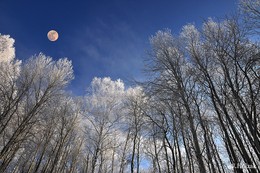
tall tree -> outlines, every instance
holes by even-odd
[[[260,30],[259,31],[260,25],[260,0],[240,0],[240,2],[239,7],[242,13],[244,21],[246,24],[247,28],[256,33],[259,34]]]

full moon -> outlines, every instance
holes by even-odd
[[[50,30],[47,34],[47,36],[49,40],[54,42],[55,41],[57,40],[59,36],[57,32],[58,31],[52,30]]]

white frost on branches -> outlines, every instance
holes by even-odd
[[[8,35],[1,35],[0,33],[0,62],[5,61],[10,61],[14,59],[15,55],[15,48],[13,47],[14,43],[14,39],[10,38],[10,36]]]

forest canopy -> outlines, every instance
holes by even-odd
[[[7,35],[0,35],[0,172],[9,172],[13,173],[26,172],[71,172],[90,172],[97,173],[120,172],[137,172],[216,173],[242,172],[256,173],[260,171],[260,49],[258,40],[260,16],[260,0],[241,0],[239,5],[240,13],[237,17],[230,17],[223,20],[217,21],[210,18],[199,28],[192,24],[185,25],[179,34],[172,33],[169,29],[161,30],[150,37],[151,48],[145,70],[149,76],[146,81],[135,85],[126,87],[123,81],[119,79],[114,81],[109,77],[100,78],[95,77],[88,88],[86,95],[79,97],[73,96],[66,88],[74,78],[72,62],[66,58],[56,60],[42,53],[33,56],[25,61],[18,60],[15,55],[14,39]]]

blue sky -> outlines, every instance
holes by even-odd
[[[114,80],[119,78],[127,82],[133,80],[140,80],[145,79],[142,70],[144,65],[143,61],[146,56],[149,49],[149,37],[154,34],[157,30],[168,28],[177,34],[185,24],[192,23],[199,27],[203,21],[209,17],[216,18],[223,17],[227,14],[236,12],[238,0],[61,0],[0,0],[0,34],[8,34],[15,39],[16,54],[18,59],[24,60],[40,52],[50,56],[56,59],[64,57],[68,57],[73,63],[75,78],[69,87],[75,95],[82,95],[94,77],[104,77],[109,76]],[[49,42],[45,34],[52,29],[58,30],[59,38],[56,42]]]

